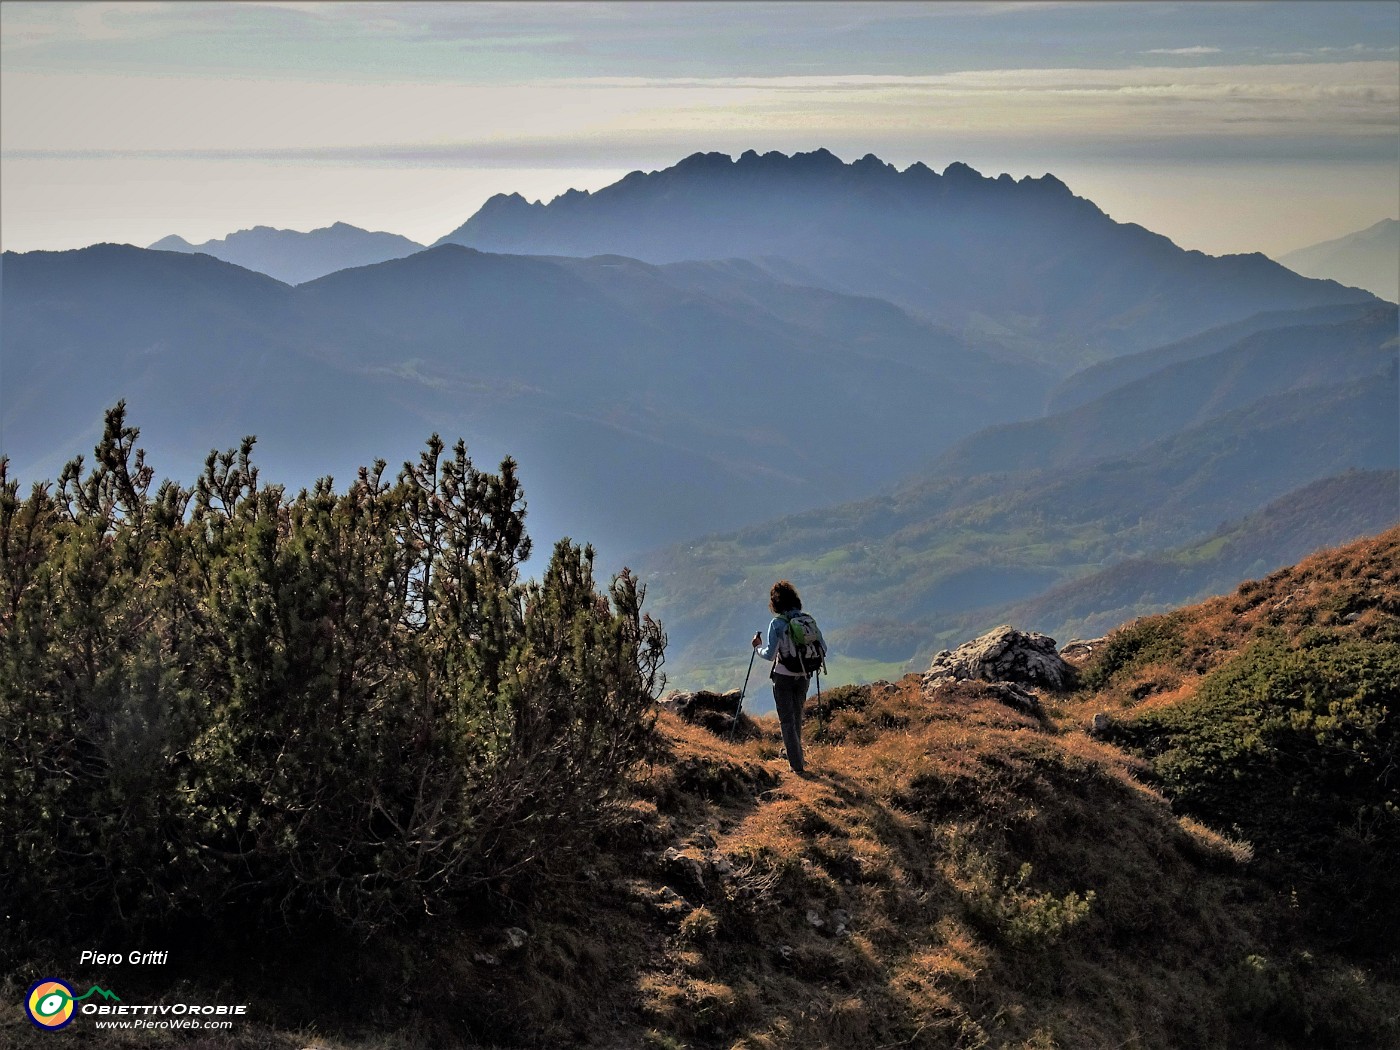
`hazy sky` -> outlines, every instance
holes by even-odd
[[[871,152],[897,165],[966,162],[986,174],[1055,174],[1121,221],[1140,222],[1191,249],[1280,253],[1360,229],[1400,212],[1400,2],[586,3],[32,3],[0,2],[0,239],[7,250],[66,249],[105,240],[147,244],[173,232],[196,242],[258,224],[309,230],[339,220],[431,241],[460,224],[495,191],[548,199],[568,188],[598,189],[632,170],[665,167],[693,151],[808,150],[824,146],[849,161]]]

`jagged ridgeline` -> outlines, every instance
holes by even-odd
[[[0,873],[9,917],[4,955],[32,960],[50,937],[65,958],[75,929],[94,941],[166,933],[196,918],[218,937],[247,924],[367,932],[440,921],[489,880],[545,878],[571,872],[572,857],[612,816],[629,767],[648,752],[664,635],[641,608],[643,590],[625,570],[602,594],[593,584],[593,551],[561,540],[538,581],[521,582],[519,567],[530,551],[522,492],[511,459],[495,475],[475,468],[461,443],[449,451],[437,437],[391,480],[381,460],[339,492],[328,477],[293,496],[262,481],[250,457],[254,439],[210,459],[193,489],[155,479],[121,405],[109,412],[91,469],[73,460],[56,480],[22,495],[0,459]]]

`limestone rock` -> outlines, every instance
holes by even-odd
[[[1035,715],[1040,711],[1039,699],[1032,693],[1020,686],[1009,682],[989,682],[985,687],[1004,704],[1028,714]]]
[[[1059,651],[1061,658],[1072,665],[1081,668],[1106,640],[1105,636],[1092,639],[1074,639],[1064,645]]]
[[[924,688],[935,688],[954,681],[975,680],[1010,683],[1015,685],[1040,687],[1058,691],[1068,688],[1073,680],[1073,668],[1060,657],[1054,639],[1042,634],[1021,631],[1009,625],[1003,625],[951,651],[945,650],[936,655],[923,678]]]

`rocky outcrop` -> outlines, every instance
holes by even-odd
[[[1070,688],[1074,679],[1074,669],[1058,653],[1054,639],[1042,634],[1021,631],[1009,625],[1003,625],[950,651],[945,650],[937,654],[923,677],[924,688],[933,689],[957,681],[976,680],[1061,691]]]
[[[741,691],[736,689],[720,693],[704,690],[686,692],[672,691],[659,699],[657,704],[664,709],[672,711],[688,722],[701,725],[717,734],[730,734],[736,719],[742,724],[740,705]]]
[[[1061,658],[1072,666],[1078,668],[1083,667],[1093,655],[1106,641],[1105,636],[1092,639],[1074,639],[1064,645],[1059,651]]]

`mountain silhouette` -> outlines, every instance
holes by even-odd
[[[1039,178],[986,177],[963,163],[950,164],[941,174],[918,162],[902,171],[870,155],[847,165],[825,149],[792,156],[748,151],[735,160],[721,153],[695,154],[664,170],[634,173],[596,192],[570,191],[547,204],[528,202],[517,194],[494,196],[464,224],[440,240],[495,252],[578,255],[619,254],[655,263],[740,257],[800,267],[809,281],[838,291],[881,297],[964,335],[991,339],[1061,366],[1079,365],[1172,341],[1261,312],[1366,299],[1370,293],[1302,278],[1259,254],[1215,258],[1181,248],[1137,225],[1118,223],[1050,174]]]
[[[1293,271],[1310,277],[1330,279],[1368,290],[1392,302],[1400,301],[1400,220],[1385,219],[1364,230],[1346,236],[1292,251],[1278,257],[1278,261]]]
[[[4,449],[23,476],[54,476],[66,458],[92,444],[104,408],[126,397],[156,460],[191,478],[210,447],[253,432],[269,470],[302,485],[326,468],[343,478],[378,455],[409,457],[431,431],[463,436],[485,463],[509,454],[520,460],[535,523],[631,550],[858,495],[875,479],[893,481],[988,422],[1033,414],[1051,375],[1034,364],[988,353],[885,302],[783,284],[756,267],[730,263],[656,267],[616,256],[587,259],[502,256],[449,245],[381,264],[338,272],[294,288],[205,256],[106,245],[74,252],[5,255]]]
[[[195,245],[173,234],[148,246],[155,250],[206,254],[273,277],[288,284],[299,284],[341,269],[372,264],[402,257],[421,250],[424,246],[405,237],[387,232],[372,232],[338,221],[331,226],[306,232],[259,226]]]

